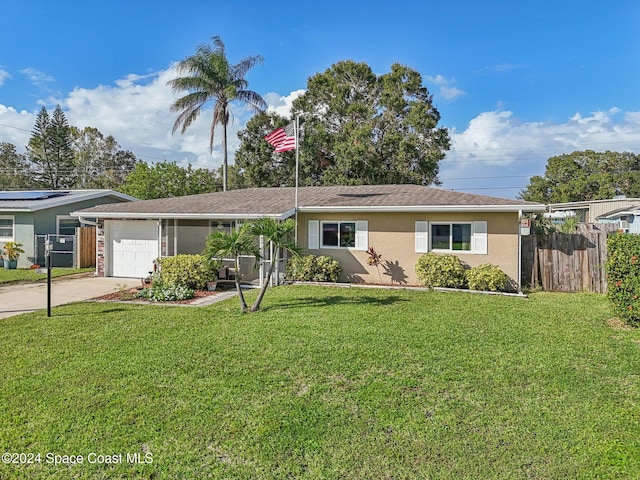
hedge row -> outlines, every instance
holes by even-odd
[[[611,236],[607,242],[608,258],[605,266],[607,278],[607,295],[612,304],[615,313],[626,323],[633,326],[640,326],[640,235],[622,234],[618,233]]]
[[[471,268],[467,268],[457,256],[450,254],[438,254],[431,252],[420,257],[415,268],[417,274],[423,285],[431,287],[463,288],[467,287],[474,290],[504,292],[512,290],[511,279],[497,266],[490,264],[486,264]]]

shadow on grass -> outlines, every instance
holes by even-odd
[[[296,298],[286,303],[280,303],[264,309],[264,310],[279,309],[291,309],[305,307],[321,307],[341,305],[366,305],[387,306],[402,302],[410,301],[397,295],[390,295],[382,297],[366,296],[348,297],[340,295],[331,295],[326,297],[306,298]]]
[[[68,304],[55,307],[52,310],[52,317],[65,317],[86,316],[88,312],[84,311],[65,311],[68,310],[72,310],[69,308],[64,308],[75,304]],[[91,314],[96,314],[100,315],[114,313],[121,313],[129,310],[123,307],[112,307],[96,312],[92,311]],[[79,305],[83,302],[79,302],[75,305]],[[46,316],[46,309],[44,309],[44,312]]]

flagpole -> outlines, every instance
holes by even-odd
[[[294,126],[295,140],[295,197],[294,203],[296,228],[295,226],[295,237],[294,239],[296,246],[298,241],[298,197],[299,175],[299,116],[300,115],[296,114],[295,122]]]

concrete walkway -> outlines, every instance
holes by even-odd
[[[140,285],[140,279],[134,278],[121,278],[84,276],[82,277],[60,277],[52,280],[51,298],[52,306],[56,306],[78,301],[87,300],[118,291],[122,288],[132,288]],[[0,286],[0,319],[38,310],[47,310],[47,286],[46,282],[14,284]]]

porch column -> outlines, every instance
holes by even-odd
[[[264,241],[264,237],[260,234],[259,241],[259,245],[260,253],[262,257],[260,260],[259,271],[259,285],[261,289],[263,287],[264,277],[265,272],[264,271],[264,254],[265,250]]]
[[[177,234],[178,226],[178,221],[177,219],[173,219],[173,256],[177,255],[177,246],[178,238]]]

